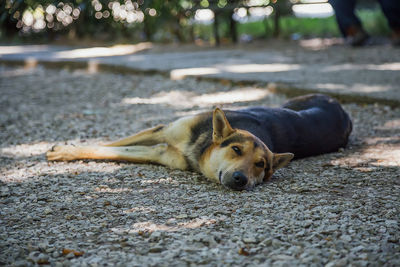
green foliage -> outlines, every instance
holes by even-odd
[[[232,28],[230,22],[230,18],[235,7],[246,5],[247,0],[117,0],[110,1],[100,0],[44,0],[40,1],[26,0],[1,0],[0,5],[0,38],[11,40],[18,38],[32,40],[36,38],[40,40],[51,41],[61,36],[73,39],[89,39],[102,41],[141,40],[190,42],[196,39],[201,39],[208,42],[215,42],[214,38],[213,25],[196,24],[193,19],[197,8],[207,7],[213,10],[218,17],[218,32],[222,40],[232,36]],[[294,34],[300,37],[306,37],[319,36],[324,37],[339,36],[337,25],[334,17],[324,18],[296,18],[290,15],[291,5],[289,0],[272,1],[266,0],[260,4],[271,4],[275,9],[279,9],[280,19],[280,30],[279,35],[284,38],[291,38]],[[247,35],[257,38],[268,38],[273,36],[275,10],[273,15],[263,21],[237,23],[237,30],[238,36]],[[373,35],[388,35],[390,31],[385,18],[379,9],[357,11],[367,32]],[[33,21],[31,26],[21,20],[26,11],[32,15]],[[72,18],[68,23],[58,17],[58,13],[64,11]],[[33,24],[40,19],[46,23],[44,28],[34,29]],[[50,4],[57,10],[50,14],[46,10]],[[125,7],[125,16],[116,14]],[[126,11],[133,14],[129,20]],[[71,15],[77,11],[77,16]],[[114,4],[122,9],[115,8]],[[128,5],[134,8],[128,9]]]
[[[389,27],[386,19],[381,10],[375,10],[377,9],[373,10],[359,10],[358,9],[357,14],[362,22],[363,26],[368,33],[372,35],[379,36],[386,35],[390,35],[391,31]]]
[[[290,16],[281,17],[281,37],[286,38],[290,38],[294,33],[302,37],[339,37],[340,33],[334,16],[326,18],[298,18]],[[390,31],[386,19],[380,10],[374,9],[376,10],[362,10],[357,12],[367,32],[375,36],[389,35]],[[249,35],[256,39],[263,38],[268,38],[272,37],[273,26],[272,23],[272,17],[263,21],[249,22],[238,24],[238,32],[239,36],[244,34]],[[212,25],[195,25],[195,34],[200,38],[206,40],[212,39]],[[222,28],[227,27],[222,24]]]
[[[281,38],[290,38],[293,34],[297,34],[302,37],[331,37],[340,36],[340,34],[334,17],[324,18],[299,18],[288,16],[281,18]],[[238,35],[251,35],[254,39],[267,38],[271,38],[273,35],[273,26],[272,19],[270,18],[263,21],[247,22],[238,24]],[[208,40],[212,39],[212,25],[195,25],[195,34],[201,39]],[[223,30],[227,28],[226,23],[220,26]]]
[[[261,21],[242,23],[238,24],[238,32],[239,36],[245,34],[252,36],[256,38],[270,37],[270,27],[267,20],[263,20],[265,21]]]
[[[314,36],[323,37],[327,37],[340,36],[339,32],[335,18],[332,16],[327,18],[301,18],[287,17],[282,20],[282,34],[284,38],[287,38],[294,34],[297,34],[303,37],[316,37]]]
[[[24,0],[4,0],[0,2],[0,37],[13,37],[17,36],[22,37],[45,36],[51,39],[58,35],[68,35],[72,37],[82,38],[89,37],[96,39],[107,39],[112,40],[118,38],[124,37],[128,38],[135,37],[139,39],[145,35],[144,37],[151,40],[156,33],[161,29],[169,31],[182,42],[179,30],[180,25],[187,24],[187,19],[194,14],[184,11],[188,8],[191,8],[193,1],[187,0],[115,0],[111,1],[99,0],[65,0],[61,1],[49,0],[40,1]],[[55,12],[49,14],[46,10],[48,6],[52,6],[56,8]],[[58,16],[66,6],[68,11],[66,15]],[[30,19],[23,20],[23,15],[28,11]],[[39,19],[42,26],[45,22],[45,27],[39,27],[35,24]],[[76,8],[78,16],[72,16],[71,10],[75,11]],[[74,17],[68,21],[61,18],[61,17]],[[36,16],[35,13],[39,14],[41,17]],[[50,20],[46,19],[50,15]]]

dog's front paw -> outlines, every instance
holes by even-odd
[[[63,145],[61,146],[53,146],[51,150],[50,150],[46,153],[47,159],[47,160],[52,161],[68,161],[77,159],[76,154],[76,147],[71,145]]]

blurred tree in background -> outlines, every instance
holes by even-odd
[[[242,27],[243,24],[251,24],[265,32],[264,37],[269,36],[277,37],[290,35],[302,29],[311,28],[320,33],[326,31],[332,32],[331,28],[322,26],[317,22],[309,20],[303,26],[297,18],[295,25],[290,26],[290,21],[281,23],[282,19],[292,14],[292,6],[304,0],[115,0],[111,1],[97,0],[64,0],[60,1],[50,0],[35,1],[31,0],[0,0],[0,39],[7,41],[23,40],[32,41],[53,41],[58,39],[67,40],[86,40],[105,42],[127,41],[136,42],[145,40],[162,42],[166,41],[193,42],[200,39],[218,44],[222,41],[226,42],[229,38],[234,42],[239,41],[238,33],[246,35],[242,32],[254,26]],[[249,14],[257,16],[258,20],[251,20]],[[331,17],[329,23],[335,23]],[[337,34],[336,27],[332,33]]]
[[[240,8],[248,8],[272,6],[276,13],[276,19],[281,14],[284,6],[289,7],[290,0],[249,0],[127,0],[116,0],[112,1],[96,0],[68,0],[58,1],[46,0],[42,1],[24,0],[3,0],[0,5],[0,17],[1,33],[3,38],[23,37],[44,38],[51,41],[58,36],[65,35],[72,39],[89,37],[94,39],[109,40],[124,38],[138,40],[153,40],[156,36],[157,40],[172,39],[182,42],[194,41],[193,22],[198,10],[205,9],[212,10],[214,23],[214,37],[219,44],[220,34],[219,24],[226,21],[229,26],[222,36],[229,36],[237,42],[236,27],[236,22],[233,15]]]

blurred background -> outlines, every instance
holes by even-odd
[[[271,38],[278,38],[290,40],[296,40],[317,37],[340,37],[332,8],[326,0],[174,0],[116,0],[112,1],[96,0],[55,1],[11,0],[1,0],[0,5],[0,43],[48,43],[92,45],[97,44],[132,43],[147,41],[166,43],[194,43],[198,45],[214,45],[253,41]],[[373,0],[359,0],[357,8],[357,13],[361,19],[365,28],[370,34],[378,36],[390,36],[390,30],[377,2]]]

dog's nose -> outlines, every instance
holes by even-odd
[[[241,188],[247,184],[247,178],[243,173],[239,171],[235,171],[232,175],[232,178],[234,183],[234,187],[237,188]]]

